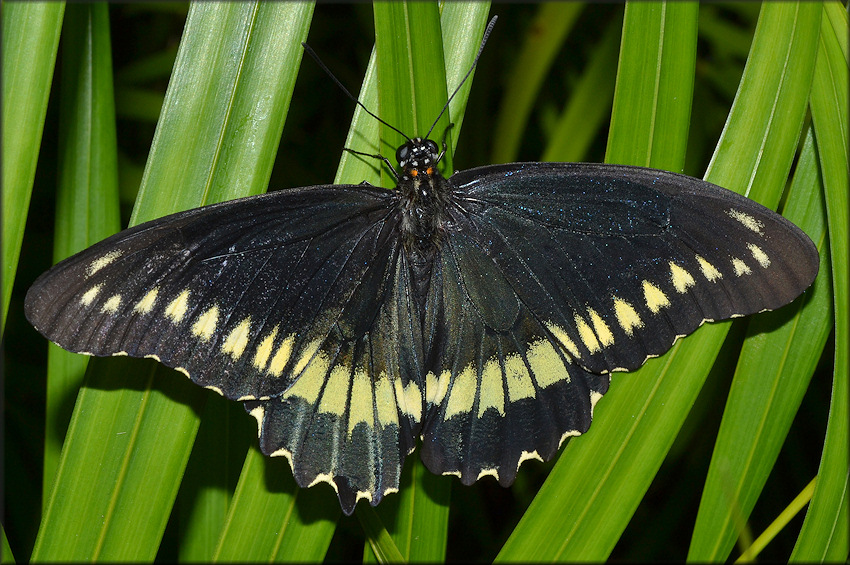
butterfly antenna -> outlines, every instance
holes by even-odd
[[[455,90],[448,99],[446,103],[425,137],[426,139],[429,138],[434,128],[442,116],[447,110],[451,101],[458,93],[475,68],[482,53],[489,36],[499,16],[493,16],[486,28],[478,51],[469,69]]]
[[[349,91],[335,76],[325,64],[321,60],[311,47],[302,41],[302,46],[307,54],[311,56],[318,65],[355,104],[359,106],[368,114],[386,126],[397,132],[410,142],[411,140],[405,133],[383,120],[371,111],[355,97]]]

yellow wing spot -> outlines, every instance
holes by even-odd
[[[411,380],[404,389],[405,412],[418,423],[421,419],[422,407],[422,394],[417,384]],[[397,382],[401,383],[400,378]]]
[[[596,336],[583,318],[576,314],[575,317],[576,326],[580,337],[582,341],[591,353],[594,353],[600,350],[601,348]]]
[[[291,355],[295,337],[294,335],[290,335],[285,339],[284,339],[278,347],[273,357],[269,366],[269,371],[273,376],[278,377],[282,374],[284,368]]]
[[[447,369],[441,372],[439,379],[433,372],[429,372],[426,376],[426,402],[432,404],[441,404],[447,392],[451,374]]]
[[[115,294],[108,299],[103,305],[101,309],[101,312],[107,313],[111,314],[117,312],[121,302],[121,298],[120,294]]]
[[[185,289],[165,308],[165,316],[172,319],[171,320],[176,324],[180,323],[184,317],[188,308],[188,300],[191,292],[187,289]]]
[[[391,383],[385,374],[381,374],[375,384],[375,398],[377,410],[378,421],[382,427],[390,425],[398,426],[398,410]]]
[[[521,466],[523,462],[530,460],[536,460],[542,462],[544,461],[536,450],[532,452],[524,451],[523,450],[518,460],[517,469]]]
[[[324,352],[319,352],[306,367],[300,375],[283,395],[282,398],[286,399],[297,396],[311,405],[315,405],[317,401],[328,372],[330,366],[330,362],[327,356]]]
[[[563,380],[569,382],[570,378],[569,374],[561,358],[549,340],[545,339],[539,339],[530,345],[526,353],[526,357],[536,382],[539,387],[544,388],[554,384]]]
[[[92,262],[87,269],[87,277],[91,276],[123,255],[123,251],[119,250],[112,250]]]
[[[770,267],[771,262],[769,258],[765,252],[758,246],[754,244],[750,243],[747,245],[754,259],[764,268]]]
[[[573,358],[579,358],[580,356],[578,349],[575,344],[561,327],[553,323],[547,323],[546,326],[553,335]]]
[[[717,280],[722,278],[722,273],[718,270],[709,262],[702,257],[698,255],[696,257],[703,275],[708,281],[713,282]]]
[[[726,213],[732,218],[738,221],[748,229],[760,235],[764,226],[763,223],[747,213],[734,209],[729,209]]]
[[[138,313],[145,314],[149,313],[153,308],[156,302],[159,290],[159,287],[154,287],[146,293],[144,297],[134,306],[133,311]]]
[[[618,298],[614,298],[614,310],[618,322],[627,335],[632,336],[634,328],[642,328],[644,324],[635,309],[626,301]]]
[[[234,360],[238,360],[243,353],[248,343],[250,337],[251,317],[247,316],[227,335],[221,349],[223,353],[230,354]]]
[[[258,437],[262,436],[261,435],[265,409],[264,409],[263,405],[258,405],[248,413],[257,420],[258,424]]]
[[[279,327],[277,324],[273,329],[263,340],[257,348],[254,356],[253,363],[254,367],[261,371],[265,369],[272,352],[274,343]]]
[[[560,449],[560,447],[566,439],[570,438],[571,437],[576,437],[581,435],[581,432],[577,430],[570,430],[568,431],[567,431],[560,437],[558,445]]]
[[[471,411],[474,403],[476,388],[476,378],[473,365],[469,364],[455,377],[454,382],[450,391],[446,408],[444,419],[447,420],[458,414],[466,413]]]
[[[505,357],[504,363],[505,375],[508,387],[508,397],[512,403],[524,398],[535,398],[536,394],[535,388],[528,370],[527,366],[521,357],[517,354],[512,354]]]
[[[669,262],[672,284],[678,293],[685,293],[689,287],[694,286],[695,281],[692,275],[685,269],[671,261]]]
[[[596,311],[592,308],[588,308],[588,313],[593,325],[593,328],[600,343],[604,347],[614,343],[614,337],[608,326]]]
[[[653,314],[657,314],[662,308],[671,306],[669,300],[665,293],[656,286],[645,279],[642,284],[645,300],[647,307]]]
[[[736,276],[748,275],[752,273],[752,272],[748,265],[738,258],[732,258],[732,265]]]
[[[371,381],[362,367],[358,367],[355,371],[353,381],[350,398],[350,408],[348,426],[348,437],[350,438],[357,424],[361,422],[366,424],[370,428],[374,428],[374,406],[373,389]]]
[[[197,318],[191,329],[192,332],[195,336],[200,338],[203,342],[207,342],[213,335],[217,325],[219,314],[219,310],[217,305],[213,305]]]
[[[501,416],[505,415],[504,405],[505,399],[504,389],[502,377],[502,371],[498,359],[489,359],[484,366],[479,391],[478,417],[482,416],[488,408],[495,408]]]
[[[319,340],[315,340],[305,347],[294,368],[293,374],[298,375],[311,361],[313,357],[319,349],[321,343]]]
[[[97,296],[101,290],[103,286],[102,284],[97,284],[84,293],[80,299],[80,304],[86,306],[90,306]]]
[[[223,391],[219,388],[215,386],[211,385],[203,387],[210,390],[211,390],[222,396],[224,396]],[[188,377],[188,372],[187,375]]]
[[[482,469],[477,476],[476,482],[485,476],[492,476],[498,480],[499,479],[498,470],[494,468],[492,469]]]
[[[337,485],[333,481],[334,478],[332,474],[327,474],[319,473],[308,486],[308,489],[322,482],[329,484],[334,490],[334,491],[338,493],[338,489]]]

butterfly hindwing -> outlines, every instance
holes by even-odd
[[[423,429],[422,459],[431,471],[458,475],[464,484],[470,484],[485,475],[494,475],[503,486],[511,484],[522,461],[532,458],[549,460],[566,437],[586,432],[590,424],[593,405],[608,389],[608,376],[589,373],[573,363],[556,339],[526,306],[493,261],[468,233],[472,227],[459,216],[443,244],[432,284],[435,290],[428,307],[443,312],[454,331],[445,333],[432,346],[434,365],[427,378],[426,399],[429,415]]]
[[[311,360],[293,375],[294,385],[281,395],[267,400],[246,402],[246,407],[260,422],[260,447],[266,455],[283,455],[290,459],[296,480],[303,488],[321,480],[330,483],[337,492],[344,512],[351,515],[357,501],[363,497],[376,506],[385,494],[397,491],[403,459],[415,448],[414,438],[419,434],[422,411],[421,383],[411,376],[420,374],[422,359],[422,342],[412,316],[407,265],[396,248],[387,261],[381,259],[374,265],[385,265],[386,269],[370,269],[359,288],[369,289],[381,298],[371,311],[363,311],[362,304],[375,304],[373,299],[353,297],[348,303],[355,311],[349,320],[343,315]],[[363,331],[350,332],[364,319]]]

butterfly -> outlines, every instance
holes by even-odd
[[[71,352],[102,356],[151,357],[243,406],[258,421],[260,449],[269,456],[286,456],[300,487],[327,481],[336,491],[343,511],[350,515],[361,498],[376,506],[384,496],[398,490],[402,464],[421,439],[421,459],[432,473],[456,475],[466,485],[488,475],[509,486],[523,461],[551,459],[565,439],[588,431],[596,402],[608,391],[611,372],[635,370],[705,323],[782,307],[810,286],[818,271],[818,251],[805,233],[778,214],[742,196],[699,179],[660,170],[618,165],[528,162],[478,167],[444,178],[438,167],[445,151],[427,136],[410,138],[397,150],[397,185],[394,191],[369,185],[327,185],[283,190],[185,211],[129,228],[55,265],[35,281],[25,299],[26,318],[45,337]]]

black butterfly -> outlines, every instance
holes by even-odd
[[[445,179],[437,169],[442,155],[435,141],[414,137],[398,149],[399,179],[395,191],[361,185],[329,185],[285,190],[178,213],[125,230],[54,266],[34,283],[26,296],[26,316],[35,328],[64,349],[89,355],[152,357],[188,376],[194,382],[240,402],[260,423],[260,446],[264,454],[287,456],[299,486],[325,481],[335,488],[346,515],[362,497],[374,504],[398,489],[401,464],[421,437],[421,457],[431,472],[457,475],[467,485],[488,474],[509,486],[524,459],[551,459],[564,439],[587,431],[595,404],[608,389],[610,372],[635,370],[704,323],[782,307],[808,287],[818,272],[818,252],[808,236],[787,220],[747,198],[695,178],[647,168],[575,163],[519,163],[472,168]]]

